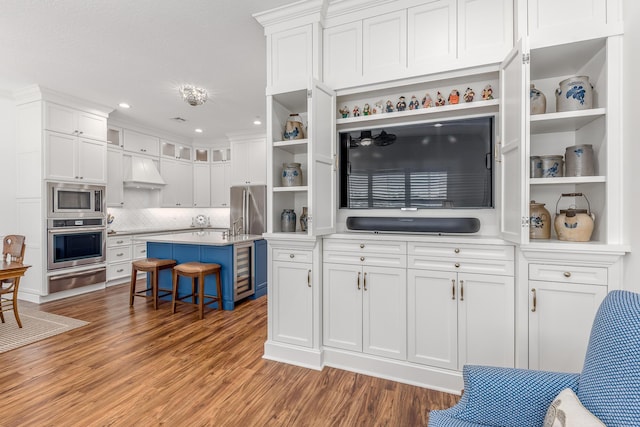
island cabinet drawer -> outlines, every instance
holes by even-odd
[[[132,242],[132,237],[130,236],[123,236],[119,237],[109,237],[107,240],[107,246],[110,247],[123,246],[130,245]]]
[[[362,253],[360,254],[352,252],[329,251],[325,249],[323,253],[323,262],[342,264],[356,265],[406,268],[407,262],[407,257],[403,254],[366,253]]]
[[[272,250],[273,261],[297,262],[304,263],[312,263],[312,251],[293,249],[294,250],[275,248]]]
[[[608,271],[606,267],[592,267],[572,265],[560,265],[538,264],[531,263],[529,266],[529,279],[531,280],[573,283],[607,286],[608,282]]]
[[[434,257],[445,257],[449,259],[460,259],[464,258],[490,260],[514,260],[514,247],[506,245],[475,245],[435,244],[429,244],[417,242],[408,242],[408,252],[410,255]]]
[[[146,243],[137,243],[133,245],[133,259],[142,259],[147,257],[147,250]]]
[[[406,250],[407,246],[405,242],[391,241],[356,240],[328,239],[323,240],[323,247],[325,252],[330,251],[355,252],[358,253],[382,253],[391,255],[400,254],[407,254]]]
[[[130,245],[129,246],[117,247],[112,247],[107,249],[107,262],[111,263],[112,262],[129,261],[132,257],[132,249]]]
[[[494,260],[466,259],[443,258],[408,255],[408,268],[412,269],[450,271],[458,272],[488,274],[510,276],[514,276],[514,262],[509,260]]]
[[[127,277],[131,275],[131,262],[121,262],[119,263],[115,263],[107,265],[107,281],[123,277]]]

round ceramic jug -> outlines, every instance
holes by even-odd
[[[554,226],[558,239],[563,241],[580,242],[586,242],[590,240],[595,224],[595,216],[590,210],[590,205],[588,199],[581,193],[566,193],[561,195],[556,204],[556,214],[554,222]],[[587,202],[588,209],[577,209],[573,206],[565,210],[558,211],[558,203],[562,197],[584,197]]]
[[[565,162],[566,176],[591,176],[595,175],[594,164],[594,154],[592,144],[584,144],[582,145],[578,145],[567,147],[565,153]]]
[[[547,155],[543,156],[539,156],[542,164],[542,177],[544,178],[563,177],[563,166],[564,164],[562,156],[554,155]]]
[[[530,115],[540,114],[544,114],[546,111],[546,97],[540,90],[536,89],[534,84],[530,84]]]
[[[297,113],[291,113],[285,125],[285,130],[283,136],[284,140],[289,140],[304,139],[304,133],[302,120]]]
[[[530,178],[539,178],[543,177],[542,161],[540,157],[541,156],[530,156]]]
[[[300,166],[302,165],[299,163],[284,163],[282,173],[282,186],[286,187],[297,186],[302,185],[302,172]]]
[[[549,212],[545,207],[545,203],[536,203],[533,199],[530,203],[530,220],[529,235],[530,239],[550,239],[551,223],[551,216]]]
[[[556,98],[556,112],[574,111],[581,110],[591,109],[593,104],[593,89],[588,76],[574,76],[564,80],[559,83],[559,88],[555,90]]]
[[[281,232],[296,232],[296,215],[294,209],[284,209],[281,215]]]

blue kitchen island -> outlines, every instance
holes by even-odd
[[[197,261],[207,263],[216,263],[221,265],[222,304],[223,310],[233,310],[236,303],[242,299],[253,299],[263,296],[267,293],[267,246],[261,235],[244,235],[223,237],[222,232],[210,231],[187,232],[157,235],[144,237],[147,247],[147,254],[148,258],[174,259],[178,263]],[[159,272],[159,288],[172,289],[172,271],[168,269]],[[178,294],[183,295],[191,292],[191,283],[189,278],[179,277]],[[205,278],[205,294],[216,295],[215,276],[211,275]],[[217,308],[217,303],[211,306]]]

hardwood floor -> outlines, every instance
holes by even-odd
[[[128,305],[128,287],[123,285],[85,295],[40,305],[24,303],[30,307],[91,322],[89,325],[0,355],[1,426],[312,426],[423,426],[427,424],[429,410],[449,407],[458,401],[456,396],[327,367],[321,372],[261,359],[266,338],[266,297],[242,303],[233,311],[206,311],[204,321],[198,321],[195,308],[180,305],[176,314],[170,314],[170,304],[164,301],[155,312],[150,302],[137,297],[132,310]]]

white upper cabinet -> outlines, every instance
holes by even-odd
[[[165,181],[166,185],[162,190],[162,207],[193,207],[193,164],[171,159],[161,158],[160,164],[162,177]]]
[[[356,84],[362,76],[363,59],[362,52],[362,21],[358,21],[325,29],[323,33],[323,68],[324,82],[332,87],[336,84]]]
[[[206,164],[195,163],[193,166],[193,190],[194,198],[193,207],[211,207],[211,186],[210,165]]]
[[[159,138],[149,135],[133,131],[128,129],[123,129],[123,141],[124,150],[141,154],[145,154],[158,157],[160,152]]]
[[[396,76],[402,76],[406,68],[406,48],[407,44],[406,29],[406,10],[382,15],[362,20],[362,35],[363,47],[362,71],[364,79],[387,80]]]
[[[106,141],[107,135],[107,118],[94,114],[48,102],[45,105],[45,129],[70,135],[74,135],[102,141]]]
[[[519,20],[526,22],[532,48],[568,43],[622,33],[622,0],[564,0],[560,1],[548,0],[528,0],[520,13],[526,13],[526,19]]]
[[[107,163],[107,148],[105,142],[52,132],[45,132],[45,174],[47,179],[65,181],[70,181],[86,183],[106,183],[107,179],[106,173]]]
[[[467,65],[471,66],[484,64],[501,62],[513,46],[514,42],[513,29],[513,1],[509,0],[458,0],[458,56],[461,61],[461,65]]]
[[[448,69],[457,58],[457,35],[456,26],[457,22],[456,5],[456,0],[441,0],[410,8],[407,12],[407,27],[408,69],[431,71]]]
[[[107,148],[107,191],[106,196],[107,206],[121,207],[124,206],[124,195],[123,180],[124,176],[123,157],[123,153],[122,149],[110,147]]]
[[[211,207],[230,207],[230,178],[231,162],[215,162],[210,165],[211,191],[210,199],[211,201]]]
[[[268,36],[267,54],[269,59],[268,64],[268,84],[274,92],[278,92],[305,87],[312,72],[313,60],[313,25],[310,24],[274,33]]]
[[[161,155],[164,157],[173,158],[181,160],[192,161],[192,151],[191,147],[175,142],[166,140],[160,140],[161,148]]]
[[[231,155],[232,159],[231,178],[231,185],[245,185],[266,184],[266,147],[264,138],[253,138],[255,139],[231,141]]]

